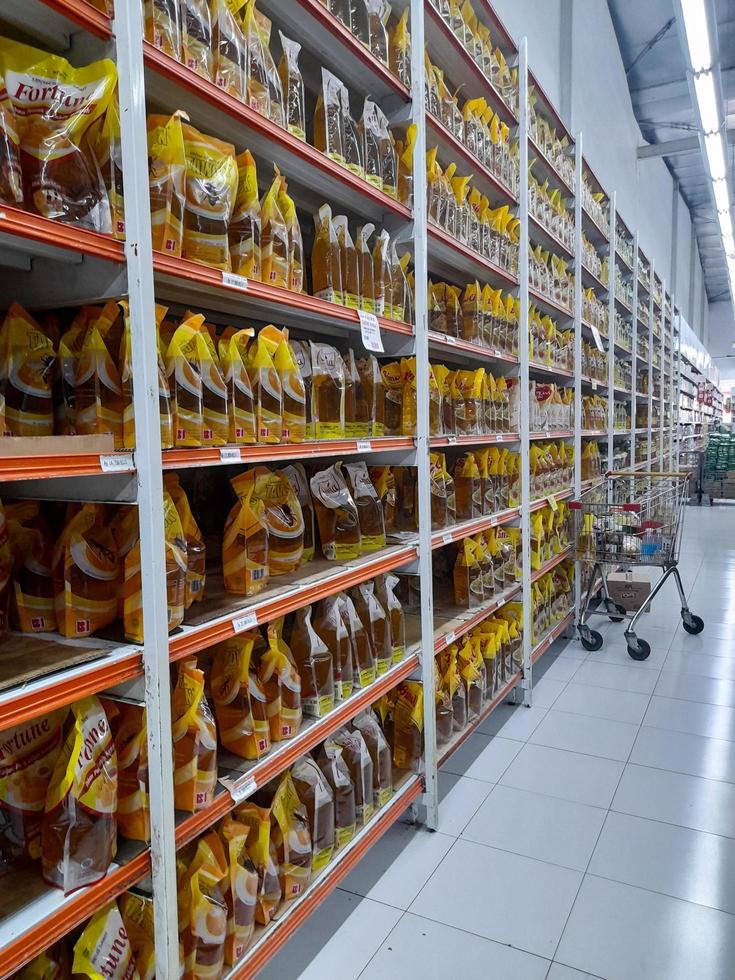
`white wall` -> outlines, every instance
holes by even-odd
[[[572,0],[572,115],[566,122],[573,132],[583,132],[583,154],[606,191],[616,191],[618,209],[626,224],[639,234],[640,246],[648,258],[653,260],[658,274],[669,283],[671,276],[673,179],[661,159],[637,160],[637,148],[642,139],[632,108],[623,64],[606,0]],[[561,58],[561,0],[494,0],[494,8],[514,38],[528,37],[529,66],[557,108],[561,108],[562,71]],[[691,227],[688,209],[680,196],[678,221],[677,300],[695,332],[701,337],[703,332],[701,309],[702,272],[698,257],[694,315],[689,317],[689,267]]]
[[[709,306],[709,338],[707,346],[716,366],[720,373],[721,380],[731,380],[735,382],[735,349],[732,345],[735,341],[735,317],[732,304],[728,301],[713,304]]]

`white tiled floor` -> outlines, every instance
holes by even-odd
[[[588,655],[576,640],[557,642],[536,668],[534,707],[502,705],[447,763],[439,778],[441,800],[438,833],[402,824],[394,827],[261,974],[270,980],[322,977],[369,980],[486,980],[692,980],[731,980],[735,975],[735,507],[688,508],[681,568],[692,611],[705,618],[705,632],[693,638],[681,630],[676,589],[669,583],[638,631],[652,645],[651,658],[638,664],[628,657],[620,625],[602,625],[606,644]]]

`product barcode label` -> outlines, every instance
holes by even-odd
[[[367,350],[383,354],[384,350],[379,322],[375,314],[366,312],[362,310],[358,310],[358,314],[361,327],[361,335],[363,345]]]
[[[103,472],[121,472],[133,469],[133,457],[131,453],[122,453],[113,455],[100,455],[100,466]]]
[[[232,626],[235,633],[239,633],[244,632],[257,626],[257,614],[254,610],[232,620]]]
[[[602,340],[598,329],[595,325],[591,325],[591,329],[595,343],[599,351],[604,351]]]
[[[598,383],[596,379],[592,379],[591,383],[592,391],[596,391],[598,387]]]
[[[358,452],[366,452],[371,451],[372,446],[370,440],[363,439],[361,440],[357,440],[356,447]]]
[[[238,803],[242,802],[251,796],[257,788],[256,780],[252,777],[248,777],[242,781],[238,781],[230,786],[230,794],[234,802]]]
[[[449,532],[442,535],[442,543],[445,545],[451,544],[453,540],[453,535]]]
[[[455,640],[456,638],[455,632],[451,631],[445,635],[446,646],[450,646]]]
[[[248,280],[246,277],[223,271],[222,274],[222,284],[229,287],[243,291],[248,290]]]
[[[231,461],[235,460],[237,461],[241,460],[241,452],[239,447],[222,447],[220,450],[220,457],[221,461]]]

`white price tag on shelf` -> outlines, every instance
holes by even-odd
[[[447,440],[449,445],[456,445],[457,443],[457,438],[456,434],[451,434],[447,435]]]
[[[455,632],[451,631],[445,635],[445,641],[447,646],[451,645],[455,641],[456,637]]]
[[[120,453],[113,455],[100,455],[100,466],[102,471],[106,473],[113,472],[124,472],[134,469],[133,461],[133,457],[131,453]]]
[[[230,794],[234,803],[238,804],[249,798],[253,794],[257,788],[257,784],[255,779],[251,777],[240,782],[239,780],[229,786]]]
[[[253,610],[243,615],[232,620],[232,626],[235,633],[241,633],[251,629],[257,626],[257,613]]]
[[[376,315],[362,310],[358,310],[359,321],[360,319],[362,341],[363,345],[367,350],[380,353],[384,353],[384,348],[379,323]]]
[[[448,545],[452,543],[453,539],[451,532],[449,532],[442,535],[442,541],[443,545]]]
[[[454,336],[447,335],[446,338],[446,343],[449,345],[456,345],[457,343],[457,338],[453,337]]]
[[[356,447],[358,452],[367,452],[371,451],[372,447],[371,441],[368,439],[362,439],[356,441]]]
[[[598,383],[596,379],[592,379],[591,383],[592,391],[596,391],[598,387]]]
[[[248,280],[246,277],[224,271],[222,273],[222,284],[231,288],[246,292],[248,288]]]
[[[496,441],[501,444],[504,440],[504,435],[502,434],[496,434]]]
[[[222,447],[220,450],[220,457],[221,461],[241,461],[241,451],[239,447]]]
[[[604,347],[602,341],[601,336],[597,327],[591,324],[590,328],[592,332],[595,343],[599,351],[604,352]]]
[[[552,512],[556,512],[558,509],[558,504],[555,495],[550,495],[547,499],[548,504],[552,511]]]

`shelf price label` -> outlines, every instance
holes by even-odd
[[[602,341],[601,336],[597,327],[593,325],[589,325],[596,345],[599,351],[604,352],[604,347]]]
[[[446,532],[448,533],[443,534],[441,539],[443,545],[448,545],[452,543],[453,537],[451,532]]]
[[[237,618],[233,618],[232,623],[233,630],[237,634],[247,631],[256,627],[257,625],[257,614],[255,610],[248,612]]]
[[[550,495],[547,499],[548,504],[553,513],[558,511],[558,503],[554,495]]]
[[[222,447],[220,450],[220,458],[222,462],[235,461],[241,461],[241,452],[239,447]]]
[[[371,441],[368,439],[358,439],[356,443],[356,448],[358,452],[367,452],[371,451],[372,447]]]
[[[360,322],[362,342],[364,347],[368,350],[379,353],[384,353],[384,348],[379,323],[376,315],[362,310],[358,310],[358,314]]]
[[[102,471],[106,473],[115,472],[124,472],[134,469],[133,458],[132,453],[121,453],[112,455],[100,455],[100,467]]]
[[[457,443],[457,438],[456,434],[448,434],[447,439],[448,445],[456,445]]]
[[[247,277],[242,276],[225,271],[222,271],[222,284],[225,286],[242,291],[248,291],[248,281]]]
[[[455,345],[457,344],[457,340],[454,336],[448,335],[446,337],[446,343],[449,345]]]
[[[592,379],[591,383],[592,391],[596,391],[598,387],[598,383],[596,379]]]
[[[445,640],[446,646],[450,646],[455,641],[456,637],[455,632],[451,631],[445,635]]]
[[[257,788],[256,778],[250,777],[241,782],[239,781],[232,783],[229,787],[231,797],[234,803],[238,804],[249,798],[253,794]]]

